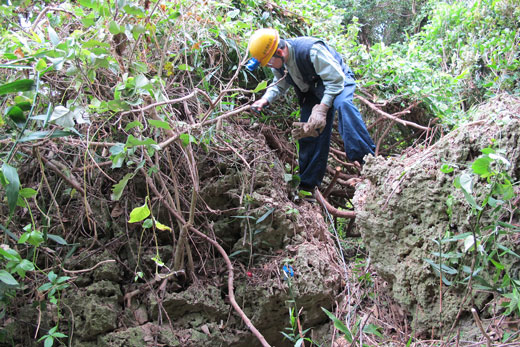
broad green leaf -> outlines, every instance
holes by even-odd
[[[157,221],[155,221],[155,224],[156,228],[162,231],[171,231],[171,228],[165,225],[164,225]]]
[[[21,92],[31,90],[34,84],[34,80],[30,79],[21,79],[23,80],[18,80],[14,82],[4,84],[0,86],[0,95],[2,95],[10,93]]]
[[[149,119],[148,122],[151,125],[157,128],[161,128],[163,129],[170,130],[172,129],[167,121],[162,121],[153,119]]]
[[[187,144],[193,143],[197,144],[197,141],[195,137],[190,134],[189,134],[184,133],[180,135],[180,138],[182,142],[183,147],[185,147],[189,145]]]
[[[79,0],[79,3],[83,6],[92,9],[98,9],[99,7],[99,0]]]
[[[51,283],[45,283],[39,287],[38,290],[39,291],[43,292],[49,290],[51,287],[52,289],[53,284]]]
[[[33,271],[35,268],[33,262],[30,261],[26,259],[23,259],[18,266],[25,271]]]
[[[145,13],[142,8],[139,7],[134,5],[127,5],[123,7],[124,12],[125,12],[128,14],[138,17],[142,17],[146,14]]]
[[[37,191],[31,188],[24,188],[19,191],[19,195],[24,198],[30,198],[36,195],[37,193]]]
[[[462,174],[459,179],[459,181],[461,189],[470,194],[473,192],[473,180],[471,175],[467,174]]]
[[[119,34],[121,31],[120,27],[115,21],[111,21],[109,24],[109,32],[114,35]]]
[[[20,187],[20,183],[18,173],[16,169],[5,162],[2,167],[2,172],[5,179],[9,182],[5,188],[8,201],[9,210],[11,214],[13,213],[17,203]]]
[[[132,36],[133,34],[134,39],[136,39],[140,36],[139,35],[146,32],[146,28],[139,24],[137,25],[135,25],[132,29]]]
[[[44,240],[43,235],[40,231],[34,230],[30,232],[29,233],[28,243],[36,247],[38,247]]]
[[[483,157],[476,159],[472,165],[472,168],[473,172],[484,178],[489,176],[490,175],[489,166],[492,161],[489,157],[485,156],[487,157]]]
[[[51,234],[47,234],[47,237],[51,240],[61,245],[68,245],[68,243],[61,237],[60,236]]]
[[[4,270],[0,270],[0,281],[1,281],[8,285],[16,286],[19,284],[13,276],[8,272]]]
[[[112,187],[112,191],[111,198],[112,201],[118,201],[122,195],[123,192],[129,180],[133,178],[135,174],[131,173],[127,173],[119,182]]]
[[[253,91],[253,93],[256,93],[260,91],[265,89],[267,86],[267,81],[263,80],[265,81],[260,82],[257,86]]]
[[[19,244],[24,244],[29,239],[30,233],[28,232],[24,233],[20,236],[20,237],[18,241]]]
[[[26,118],[23,111],[20,107],[16,106],[14,106],[6,108],[5,116],[9,117],[10,118],[16,123],[25,123],[26,119]]]
[[[140,128],[138,129],[143,129],[144,127],[141,122],[140,122],[137,120],[130,122],[125,126],[125,131],[127,131],[133,128],[138,127]]]
[[[24,100],[24,98],[20,96],[17,95],[15,98],[16,105],[14,105],[18,107],[23,111],[29,111],[31,108],[32,107],[32,103],[30,101]]]
[[[48,30],[49,38],[53,46],[57,46],[60,42],[59,36],[57,34],[53,28],[49,25],[47,28]]]
[[[136,139],[133,135],[129,135],[129,136],[127,139],[126,147],[128,148],[136,146],[145,145],[151,145],[158,144],[153,140],[154,139],[146,138],[142,140]]]
[[[144,204],[144,205],[133,209],[130,214],[130,218],[129,223],[133,223],[142,221],[147,218],[150,214],[150,211],[147,205],[147,203]]]
[[[1,255],[7,260],[16,261],[20,261],[21,259],[20,255],[14,250],[10,248],[6,249],[5,249],[2,247],[0,247],[0,255]]]
[[[74,126],[74,122],[73,113],[67,108],[63,106],[56,106],[50,117],[50,121],[54,121],[57,125],[60,125],[66,128],[70,128]]]

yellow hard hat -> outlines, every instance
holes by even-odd
[[[260,62],[261,66],[266,66],[269,61],[274,54],[278,46],[279,40],[279,36],[277,30],[269,28],[257,30],[251,37],[249,43],[249,51],[252,57],[256,59]]]

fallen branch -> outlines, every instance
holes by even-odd
[[[430,128],[426,127],[420,125],[413,122],[403,120],[399,118],[389,114],[383,111],[378,108],[372,103],[366,99],[358,95],[355,95],[356,99],[357,98],[375,112],[383,116],[396,122],[406,126],[410,126],[424,131],[428,131],[429,129]]]
[[[92,271],[103,264],[116,262],[117,261],[113,259],[109,259],[100,262],[94,266],[90,268],[81,270],[68,270],[62,267],[61,269],[66,273],[73,274],[78,274]]]
[[[486,332],[482,325],[481,321],[475,308],[472,307],[471,310],[473,317],[479,329],[482,333],[486,339],[487,343],[486,342],[487,347],[489,347],[492,345],[492,341],[490,337]]]
[[[355,218],[356,215],[354,211],[343,211],[339,210],[334,207],[329,203],[326,200],[318,189],[315,190],[315,195],[317,199],[327,210],[331,215],[342,218],[346,218],[350,219]]]

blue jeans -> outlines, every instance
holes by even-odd
[[[347,83],[344,90],[335,98],[333,106],[329,111],[327,115],[327,122],[324,129],[318,137],[310,137],[299,139],[299,155],[300,189],[311,190],[315,187],[320,185],[326,172],[334,114],[338,111],[338,120],[339,132],[344,142],[345,153],[350,161],[354,161],[363,162],[363,157],[367,154],[374,154],[375,146],[368,132],[360,113],[352,101],[355,88],[355,83]],[[321,93],[310,92],[300,95],[300,121],[305,122],[309,119],[313,107],[321,102]]]

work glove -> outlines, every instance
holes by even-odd
[[[298,140],[305,137],[317,137],[326,126],[326,122],[327,114],[329,107],[323,104],[318,104],[313,107],[312,112],[307,122],[294,122],[293,125],[292,135],[294,139]]]

